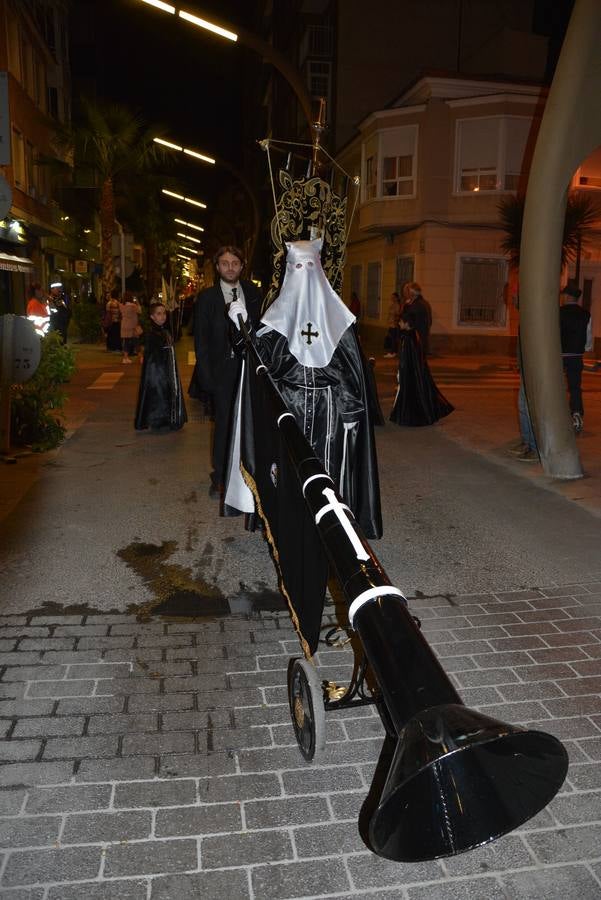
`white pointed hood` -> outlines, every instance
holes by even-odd
[[[287,242],[286,268],[281,290],[277,298],[262,317],[262,322],[287,338],[290,351],[301,365],[312,368],[322,368],[328,365],[337,346],[346,329],[355,321],[355,317],[348,309],[332,288],[322,267],[320,255],[322,238],[311,241]]]

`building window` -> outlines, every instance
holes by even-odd
[[[364,146],[365,172],[364,201],[376,198],[401,197],[414,197],[416,193],[416,150],[418,125],[410,125],[404,127],[384,130],[371,137]]]
[[[309,92],[313,98],[319,98],[324,97],[329,105],[331,93],[331,63],[328,61],[322,61],[310,60],[307,64],[308,80]]]
[[[351,293],[355,293],[361,300],[362,288],[362,265],[352,265],[350,269],[350,281]]]
[[[458,324],[465,325],[504,327],[506,319],[506,309],[504,299],[507,276],[507,262],[501,257],[461,257],[459,273],[459,301]]]
[[[12,133],[12,157],[13,175],[15,186],[24,190],[26,186],[25,153],[23,135],[18,130],[13,128]]]
[[[8,58],[8,64],[9,70],[18,82],[21,82],[21,78],[20,31],[18,23],[14,18],[9,17],[7,24]]]
[[[50,86],[48,88],[48,112],[51,117],[57,120],[59,116],[58,111],[58,91],[56,87]]]
[[[577,174],[576,185],[578,187],[601,189],[601,148],[598,148],[583,162]]]
[[[502,191],[514,191],[518,189],[520,179],[525,173],[524,158],[532,121],[529,117],[490,117],[464,119],[457,122],[456,142],[457,154],[456,189],[459,193]]]
[[[373,155],[367,158],[366,163],[365,188],[365,199],[368,200],[375,198],[377,195],[377,157]]]
[[[380,319],[380,306],[381,262],[369,262],[367,268],[367,286],[366,309],[366,317],[374,319]]]
[[[414,280],[414,260],[413,256],[398,256],[396,260],[396,269],[395,290],[402,298],[401,293],[403,285]]]

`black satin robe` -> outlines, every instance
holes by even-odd
[[[348,328],[344,333],[328,365],[323,368],[309,368],[300,364],[289,350],[286,338],[274,330],[256,338],[257,348],[286,404],[346,503],[351,509],[367,538],[380,538],[382,533],[379,480],[372,419],[374,404],[371,399],[367,364],[361,351],[353,328]]]
[[[450,414],[454,408],[438,389],[433,379],[427,362],[424,356],[419,336],[416,330],[400,330],[400,337],[398,379],[398,388],[390,418],[392,422],[402,426],[427,426]]]
[[[145,335],[144,356],[139,388],[135,418],[135,429],[140,430],[146,429],[157,430],[178,430],[186,423],[187,417],[175,355],[174,345],[169,331],[164,327],[159,326],[151,320],[150,326]]]

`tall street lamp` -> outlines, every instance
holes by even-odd
[[[140,0],[143,2],[166,13],[177,16],[190,24],[233,42],[239,42],[261,55],[264,60],[274,66],[288,83],[295,94],[310,128],[313,129],[312,108],[312,100],[299,70],[289,62],[285,55],[268,43],[252,33],[240,28],[235,32],[199,16],[188,12],[180,7],[158,0]]]

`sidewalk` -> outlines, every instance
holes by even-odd
[[[383,728],[373,706],[326,714],[327,742],[324,757],[307,765],[295,744],[286,691],[287,663],[300,652],[288,613],[274,595],[274,571],[259,535],[242,535],[239,519],[217,520],[208,494],[207,427],[191,403],[189,425],[163,440],[133,434],[131,419],[137,377],[130,365],[113,391],[87,390],[101,372],[122,370],[98,348],[80,348],[78,382],[68,411],[72,437],[54,454],[30,457],[0,468],[0,487],[13,483],[13,509],[0,524],[1,584],[8,586],[0,602],[0,900],[351,900],[594,900],[601,897],[601,540],[596,494],[567,502],[546,478],[503,453],[516,438],[513,404],[518,381],[505,361],[433,359],[434,376],[457,410],[435,429],[382,429],[378,436],[386,532],[376,549],[393,582],[405,590],[427,638],[466,704],[501,720],[547,731],[562,739],[571,758],[567,779],[553,803],[518,830],[475,851],[430,863],[396,864],[373,855],[364,844],[366,800],[384,742]],[[321,646],[316,658],[320,678],[345,684],[352,664],[351,649]],[[586,395],[588,432],[578,441],[593,466],[599,450],[597,380]],[[386,410],[394,393],[393,366],[378,360],[377,371]],[[181,346],[179,367],[186,384],[186,346]],[[453,584],[486,584],[482,590],[456,590]],[[335,621],[333,607],[326,607],[324,629]],[[596,473],[578,484],[599,485]]]

